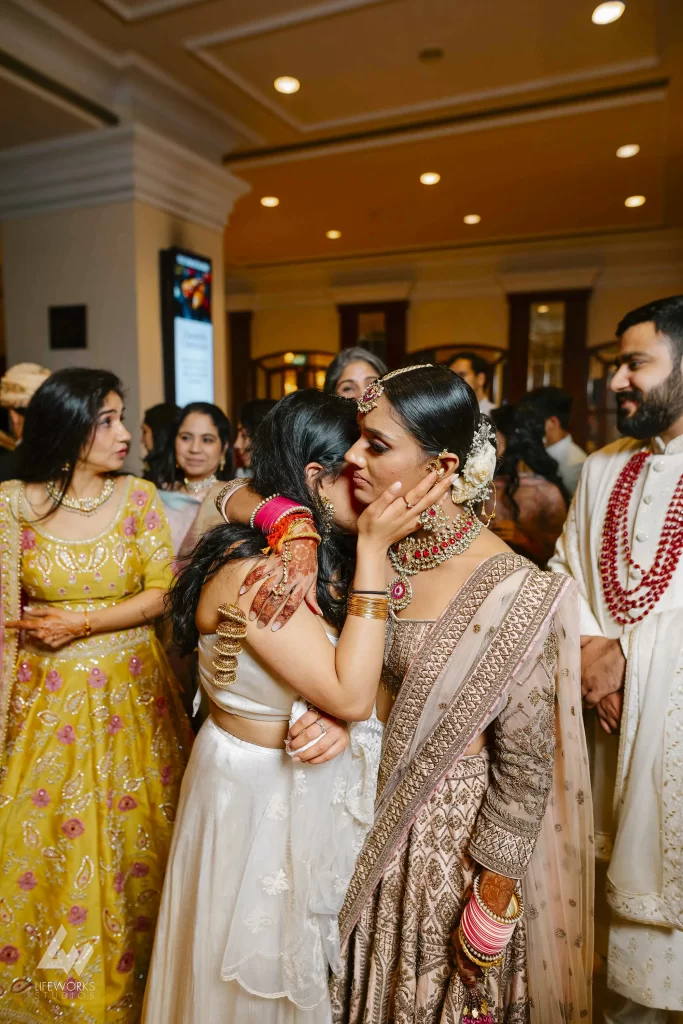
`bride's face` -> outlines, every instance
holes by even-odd
[[[345,457],[353,472],[352,479],[355,498],[363,505],[367,505],[377,498],[392,484],[399,480],[402,484],[401,493],[406,493],[423,479],[432,456],[428,456],[400,422],[386,396],[382,394],[375,408],[365,415],[359,415],[361,437],[347,453]]]

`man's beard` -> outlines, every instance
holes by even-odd
[[[651,389],[646,398],[640,389],[619,392],[617,396],[617,425],[620,432],[624,435],[640,439],[646,439],[660,434],[670,428],[677,419],[683,415],[683,378],[680,368],[676,368],[661,385]],[[621,403],[627,399],[638,403],[635,412],[629,416],[624,412]]]

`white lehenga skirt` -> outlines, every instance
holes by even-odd
[[[355,858],[371,822],[381,742],[381,724],[375,718],[352,727],[352,745],[343,755],[321,766],[294,764],[284,751],[255,746],[222,731],[210,717],[201,727],[184,777],[160,909],[143,1016],[146,1024],[329,1024],[331,1016],[327,985],[329,966],[337,967],[339,946],[336,917],[353,870]]]

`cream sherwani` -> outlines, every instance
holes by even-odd
[[[619,638],[627,660],[623,716],[617,759],[615,742],[597,727],[594,738],[592,767],[596,825],[596,854],[610,857],[606,895],[613,912],[609,936],[608,987],[639,1004],[669,1010],[683,1010],[683,558],[656,608],[641,622],[631,627],[620,627],[610,616],[604,597],[599,562],[606,506],[619,474],[631,456],[646,443],[624,438],[593,454],[587,460],[550,568],[572,575],[581,591],[581,634]],[[636,482],[629,515],[630,539],[634,560],[646,569],[652,566],[669,504],[683,472],[683,436],[665,446],[656,438],[651,445],[652,454]],[[620,579],[632,589],[642,574],[621,564]]]

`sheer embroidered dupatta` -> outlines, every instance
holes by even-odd
[[[553,785],[533,865],[527,871],[524,885],[530,905],[527,920],[529,970],[534,1024],[555,1024],[572,1018],[590,1019],[590,974],[592,970],[592,847],[589,854],[589,835],[592,824],[587,758],[580,714],[578,618],[575,590],[568,577],[538,571],[517,555],[501,555],[485,561],[471,577],[429,633],[406,675],[386,730],[379,776],[375,823],[361,852],[340,918],[341,940],[346,941],[396,850],[429,797],[475,737],[498,715],[512,686],[543,653],[553,625],[557,644],[556,751]]]
[[[21,618],[21,530],[20,503],[22,492],[22,485],[14,480],[0,485],[0,599],[2,603],[2,620],[0,627],[0,763],[4,758],[5,746],[8,724],[9,707],[15,674],[19,636],[17,630],[5,631],[5,622]]]

